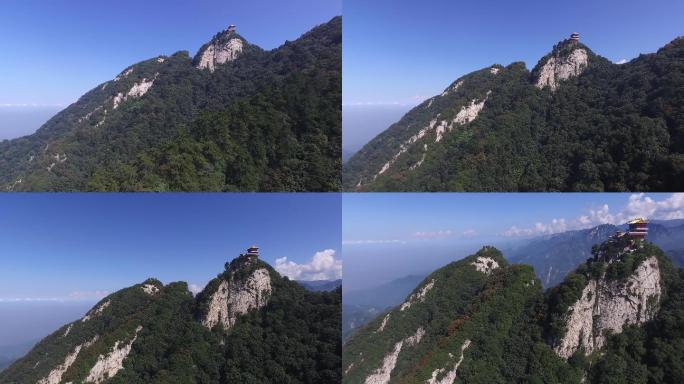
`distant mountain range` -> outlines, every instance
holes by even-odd
[[[343,298],[343,308],[342,331],[345,340],[352,335],[354,331],[374,318],[379,313],[384,311],[388,308],[396,305],[402,301],[416,286],[419,282],[423,280],[424,276],[420,275],[409,275],[368,289],[353,291],[344,293]]]
[[[336,280],[324,280],[302,281],[298,281],[303,287],[310,291],[316,292],[327,291],[331,291],[336,289],[342,286],[342,282],[341,278]]]
[[[496,64],[463,76],[452,83],[440,94],[426,100],[369,142],[344,164],[343,171],[343,188],[349,191],[684,191],[684,59],[684,38],[679,37],[654,53],[642,55],[626,64],[617,65],[596,54],[575,38],[560,41],[530,72],[521,61],[505,66]]]
[[[270,51],[266,51],[250,43],[232,27],[217,34],[192,57],[185,51],[149,59],[126,68],[114,79],[97,86],[44,124],[35,134],[8,141],[0,141],[0,191],[336,191],[340,189],[341,147],[341,17],[335,17],[327,23],[316,27],[295,40]]]
[[[194,298],[184,281],[164,285],[154,278],[114,293],[105,298],[78,320],[63,326],[41,341],[25,356],[0,373],[0,383],[60,384],[65,383],[258,383],[329,383],[341,381],[341,287],[327,292],[309,292],[296,282],[282,277],[270,266],[253,255],[244,254],[225,264],[225,270],[214,279]]]
[[[618,226],[605,224],[588,229],[565,232],[533,239],[525,245],[512,250],[504,250],[504,254],[510,262],[526,264],[533,266],[544,287],[552,287],[563,281],[566,275],[591,256],[590,250],[593,245],[602,243],[617,230],[626,230],[626,225]],[[659,246],[670,258],[676,266],[684,267],[684,224],[680,219],[670,221],[655,221],[649,224],[649,231],[648,240]]]

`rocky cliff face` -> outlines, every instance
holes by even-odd
[[[658,259],[653,256],[641,263],[629,277],[623,280],[615,281],[608,281],[604,278],[590,280],[582,292],[581,298],[569,308],[567,316],[566,332],[554,348],[558,355],[567,359],[581,347],[587,355],[602,348],[605,344],[607,333],[621,333],[624,326],[632,324],[641,324],[654,318],[656,314],[661,295],[661,276]]]
[[[547,87],[552,91],[556,90],[560,82],[579,75],[588,67],[588,55],[587,50],[578,46],[572,42],[567,41],[563,43],[567,45],[570,50],[569,54],[566,50],[554,49],[554,53],[549,57],[541,68],[536,81],[536,87],[540,89]]]
[[[231,31],[226,31],[214,38],[209,44],[202,48],[195,59],[197,68],[202,69],[207,69],[213,73],[218,66],[234,60],[243,52],[244,42],[237,34]]]
[[[223,280],[220,284],[217,290],[211,297],[206,314],[202,320],[202,324],[210,329],[221,323],[226,330],[231,328],[235,323],[239,315],[243,315],[247,313],[251,310],[262,308],[268,303],[268,299],[271,292],[271,279],[268,270],[264,268],[260,268],[253,271],[247,279],[244,280],[236,279],[234,273],[229,280]]]

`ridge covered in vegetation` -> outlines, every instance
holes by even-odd
[[[102,383],[306,383],[337,382],[341,381],[341,289],[329,292],[309,292],[294,281],[282,277],[266,263],[245,264],[243,256],[231,262],[229,269],[219,275],[194,299],[185,282],[178,282],[165,285],[153,279],[119,291],[103,299],[82,319],[64,326],[37,344],[29,354],[0,373],[0,383],[35,384],[65,362],[65,357],[81,346],[77,355],[56,383],[84,383],[101,357],[132,340],[130,352],[122,362],[122,368]],[[219,327],[209,329],[200,321],[217,284],[231,277],[242,283],[257,268],[267,270],[270,278],[271,290],[266,306],[241,315],[230,329]]]
[[[0,190],[7,191],[334,191],[340,190],[341,148],[341,17],[337,17],[272,51],[265,51],[248,43],[234,32],[229,37],[243,42],[237,58],[216,66],[215,72],[198,68],[186,51],[147,60],[129,67],[115,79],[98,86],[50,120],[33,135],[0,142]],[[216,35],[212,41],[220,42],[228,38],[225,33]]]
[[[567,40],[558,45],[531,72],[520,61],[506,66],[495,65],[464,76],[453,83],[442,94],[426,100],[368,143],[343,166],[343,189],[351,191],[663,191],[682,190],[684,177],[684,38],[677,38],[654,54],[645,54],[625,64],[614,64],[595,54],[583,44]],[[554,79],[558,84],[554,87],[540,87],[538,80],[552,57],[557,65],[566,65],[558,71],[569,78]],[[568,57],[580,50],[584,52],[578,58]]]
[[[453,262],[429,275],[402,304],[380,315],[352,336],[343,348],[344,383],[506,383],[517,382],[540,383],[662,383],[681,382],[684,378],[681,367],[684,362],[684,279],[684,270],[674,268],[660,249],[648,242],[641,247],[610,262],[594,257],[566,278],[562,284],[545,292],[530,266],[508,264],[497,249],[486,247],[465,259]],[[555,351],[558,340],[565,335],[572,305],[577,303],[590,278],[620,284],[649,258],[657,258],[663,291],[655,318],[642,323],[623,326],[621,333],[606,334],[606,345],[599,351],[588,354],[581,348],[566,360]],[[595,254],[611,251],[610,246],[605,244],[593,250]],[[416,294],[422,292],[423,300],[416,300]],[[420,334],[419,340],[410,338]]]

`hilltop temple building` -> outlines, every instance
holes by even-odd
[[[258,257],[259,255],[259,249],[257,246],[253,245],[247,249],[247,253],[246,254],[247,256]]]

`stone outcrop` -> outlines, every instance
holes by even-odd
[[[200,54],[199,59],[196,65],[198,69],[207,69],[213,73],[217,66],[234,60],[239,57],[243,50],[243,42],[240,38],[234,37],[226,41],[216,40],[209,44]]]
[[[559,356],[568,359],[578,348],[583,348],[586,354],[590,354],[604,346],[607,332],[620,333],[624,326],[632,324],[641,324],[652,319],[656,314],[661,294],[661,276],[657,257],[650,257],[637,267],[633,274],[625,279],[618,281],[608,281],[604,279],[591,279],[584,289],[580,299],[568,309],[565,334],[553,348]]]
[[[160,291],[158,287],[152,284],[145,284],[141,286],[141,287],[144,292],[150,295],[154,295]]]
[[[417,292],[411,295],[407,301],[400,306],[400,311],[408,310],[414,303],[419,302],[424,302],[426,294],[430,290],[434,287],[435,280],[433,279],[425,285]]]
[[[417,329],[416,333],[413,335],[401,340],[395,344],[393,350],[385,356],[381,366],[365,379],[364,384],[384,384],[389,383],[391,374],[396,365],[398,357],[403,347],[410,347],[419,343],[425,334],[425,330],[422,327]]]
[[[114,96],[112,100],[113,105],[113,109],[117,109],[120,104],[124,102],[130,98],[139,98],[146,94],[151,88],[158,77],[159,73],[156,73],[152,79],[143,78],[140,82],[134,84],[130,90],[125,94],[121,93],[121,92]]]
[[[89,347],[93,344],[98,340],[98,336],[96,336],[92,339],[82,344],[78,345],[74,348],[73,352],[67,355],[63,364],[61,364],[50,372],[46,377],[39,380],[36,384],[60,384],[62,377],[71,366],[76,360],[81,350]]]
[[[103,303],[99,306],[93,310],[92,310],[83,317],[81,321],[85,322],[99,315],[111,304],[111,300],[107,300],[107,301]]]
[[[235,279],[234,275],[232,275],[230,281],[223,280],[220,284],[216,292],[212,295],[209,303],[209,307],[202,321],[203,325],[210,329],[220,323],[226,329],[230,329],[235,323],[238,316],[243,315],[254,309],[258,309],[264,307],[268,302],[271,291],[271,279],[268,270],[264,268],[260,268],[255,270],[248,278],[243,281]]]
[[[541,89],[548,87],[554,92],[559,85],[560,81],[566,80],[572,77],[579,76],[586,68],[588,64],[588,55],[586,50],[582,48],[577,48],[565,57],[558,55],[551,56],[541,69],[537,79],[536,86]]]
[[[106,380],[115,376],[123,367],[123,363],[130,352],[133,344],[136,340],[139,332],[142,330],[142,326],[138,326],[135,331],[135,334],[131,341],[125,344],[121,341],[117,341],[110,352],[106,355],[100,355],[95,365],[91,369],[85,381],[87,383],[94,383],[98,384]]]
[[[488,257],[478,257],[475,261],[470,264],[475,266],[476,270],[483,273],[487,274],[487,275],[491,273],[494,269],[499,268],[498,262],[492,258]]]
[[[464,358],[464,353],[466,349],[470,346],[471,342],[470,340],[465,340],[465,341],[461,348],[461,353],[460,358],[456,361],[451,369],[447,371],[447,368],[436,369],[432,372],[431,377],[427,382],[429,384],[451,384],[455,382],[458,368],[462,362]],[[442,379],[438,379],[439,376]]]

